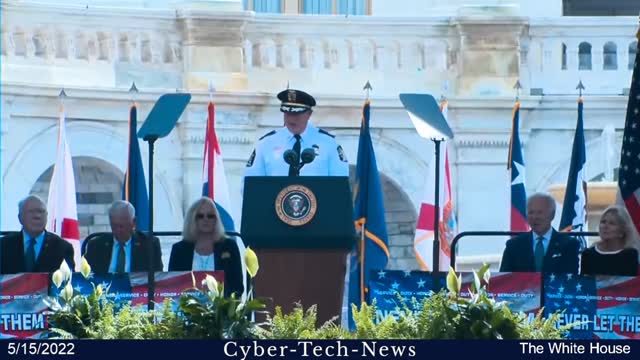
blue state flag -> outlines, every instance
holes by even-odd
[[[357,255],[352,257],[349,278],[349,304],[348,315],[350,328],[354,327],[351,309],[351,304],[359,305],[367,299],[369,275],[372,270],[385,269],[389,258],[388,241],[382,188],[369,128],[370,112],[370,102],[366,101],[363,108],[363,114],[360,132],[354,191],[355,200],[354,213],[355,225],[360,237],[357,247]]]
[[[560,224],[561,231],[582,231],[586,229],[587,209],[587,185],[585,177],[586,155],[586,151],[583,120],[583,102],[581,97],[578,102],[578,117],[574,139],[568,179],[565,194]],[[583,237],[581,240],[581,246],[586,248],[586,242]]]
[[[136,228],[141,231],[148,231],[149,227],[149,201],[146,182],[137,135],[137,108],[135,104],[130,108],[128,159],[124,182],[122,198],[132,204],[136,211]]]

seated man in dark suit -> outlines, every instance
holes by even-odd
[[[0,251],[1,257],[0,274],[11,274],[29,272],[53,272],[61,266],[63,259],[67,262],[70,269],[74,269],[74,250],[71,244],[56,235],[45,230],[47,219],[47,211],[44,201],[35,195],[30,195],[19,202],[19,210],[18,217],[22,227],[22,231],[7,235],[0,239],[1,247]]]
[[[151,242],[145,234],[134,230],[136,222],[134,206],[128,202],[121,199],[113,203],[109,210],[109,217],[112,235],[104,235],[91,239],[87,245],[85,257],[94,273],[105,273],[144,272],[149,270],[149,256],[153,257],[152,271],[162,271],[163,267],[159,240],[155,236]]]
[[[534,194],[527,200],[527,219],[532,231],[518,236],[507,241],[500,267],[500,272],[544,272],[567,273],[578,273],[579,255],[579,242],[566,234],[558,232],[550,226],[555,214],[555,200],[548,194]]]

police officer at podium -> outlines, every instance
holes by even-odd
[[[276,95],[281,102],[280,110],[284,113],[284,127],[267,133],[260,138],[246,165],[245,176],[349,176],[349,171],[348,161],[341,146],[336,141],[334,135],[313,125],[310,120],[316,101],[311,95],[301,90],[287,89]]]

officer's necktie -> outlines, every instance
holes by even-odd
[[[36,258],[35,251],[35,246],[36,240],[35,238],[31,238],[28,243],[27,252],[26,250],[25,259],[25,268],[26,272],[33,272],[35,269]]]
[[[543,242],[544,238],[540,236],[537,240],[534,253],[535,264],[536,268],[536,272],[542,272],[543,268],[545,254]]]
[[[125,271],[125,264],[126,258],[125,254],[124,245],[120,244],[118,244],[118,250],[116,266],[116,272],[119,273],[124,273]]]
[[[297,173],[297,169],[299,165],[300,160],[301,148],[301,137],[298,133],[294,135],[296,141],[293,147],[293,150],[296,154],[296,160],[294,165],[290,165],[289,170],[289,176],[293,176],[298,175]]]

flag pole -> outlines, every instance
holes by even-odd
[[[362,223],[362,227],[360,237],[360,254],[359,258],[360,262],[360,302],[360,306],[365,300],[365,276],[364,272],[366,244],[366,222],[367,218],[365,217]],[[373,88],[368,80],[362,89],[366,91],[366,95],[365,104],[369,101],[370,96],[370,92]],[[364,115],[363,113],[363,129],[364,127]]]
[[[440,196],[440,144],[442,141],[442,139],[432,138],[435,144],[435,188],[434,211],[434,230],[433,253],[432,271],[435,273],[439,272],[440,239],[439,236],[439,226]]]

